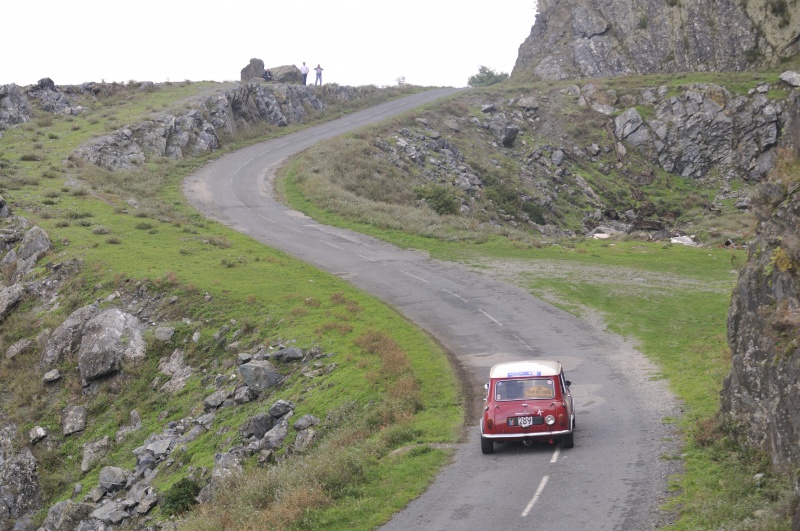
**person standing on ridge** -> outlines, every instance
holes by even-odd
[[[304,61],[300,70],[302,77],[302,84],[306,86],[308,71],[309,73],[309,68],[307,67],[305,62]]]
[[[315,69],[316,74],[315,85],[316,87],[317,83],[321,86],[322,84],[322,77],[321,79],[323,68],[322,68],[319,63]]]

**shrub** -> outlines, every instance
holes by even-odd
[[[441,215],[450,214],[456,214],[459,212],[460,202],[451,187],[439,185],[429,185],[415,188],[414,191],[418,199],[424,199],[429,206],[437,213]]]
[[[183,478],[171,486],[165,494],[161,509],[168,515],[173,515],[183,513],[197,503],[196,498],[202,488],[193,480],[187,478]]]
[[[506,73],[499,73],[488,67],[481,65],[480,64],[478,73],[468,78],[468,85],[472,87],[481,87],[493,85],[505,80],[510,76]]]

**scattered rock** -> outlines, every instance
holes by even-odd
[[[32,351],[35,347],[35,343],[30,339],[25,338],[16,342],[9,347],[6,351],[6,356],[9,360],[13,359],[22,354]]]
[[[281,375],[269,361],[263,360],[256,360],[240,365],[237,369],[243,380],[255,393],[259,394],[265,390],[277,385],[282,379]]]
[[[29,435],[29,439],[31,444],[35,444],[45,438],[48,434],[47,429],[40,426],[36,426],[30,430]]]
[[[87,443],[83,446],[83,455],[81,463],[81,471],[85,473],[92,469],[95,464],[101,459],[107,455],[109,448],[109,436],[104,436],[104,437],[93,442]]]
[[[780,75],[780,79],[786,83],[794,87],[800,87],[800,73],[793,71],[785,71]]]
[[[98,480],[101,487],[110,493],[121,489],[125,487],[130,476],[129,472],[121,468],[112,466],[108,466],[101,469]]]
[[[61,418],[63,435],[69,435],[81,431],[86,427],[87,415],[86,409],[82,406],[67,406],[62,412]]]
[[[111,308],[102,311],[85,324],[78,353],[78,365],[82,380],[89,381],[119,371],[124,360],[139,360],[144,358],[145,352],[145,342],[142,334],[143,326],[137,317],[115,308]]]

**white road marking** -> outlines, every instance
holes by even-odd
[[[549,476],[544,476],[541,481],[533,497],[525,508],[520,517],[526,517],[529,513],[541,495],[549,479]]]
[[[551,458],[550,463],[556,463],[560,454],[560,446],[556,446],[556,448]]]
[[[460,296],[446,289],[443,289],[445,292],[457,298],[466,303],[468,302],[467,300]]]
[[[400,270],[400,272],[409,276],[417,279],[425,283],[428,283],[428,281],[422,278],[407,272],[402,270]]]
[[[362,255],[357,255],[360,257],[365,260],[369,261],[370,262],[376,262],[376,260],[366,257]]]
[[[292,227],[287,227],[291,230],[301,234],[306,234],[303,231],[296,229]]]
[[[479,312],[483,313],[484,315],[494,322],[500,326],[504,326],[502,324],[490,315],[484,311],[480,309],[479,308]]]
[[[340,250],[344,250],[345,249],[341,247],[323,240],[317,240],[325,244],[338,249]]]
[[[263,219],[273,223],[275,223],[277,222],[267,217],[260,214],[256,214]]]
[[[249,159],[242,164],[234,171],[233,175],[239,174],[237,173],[251,162],[253,161],[255,157]]]
[[[514,334],[512,334],[512,336],[525,346],[527,349],[533,351],[533,348],[520,338]]]

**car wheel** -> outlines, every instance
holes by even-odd
[[[481,436],[481,449],[483,454],[490,454],[494,452],[494,442],[490,439],[485,438]]]
[[[565,448],[573,448],[574,446],[574,433],[570,433],[562,438],[562,447]]]

